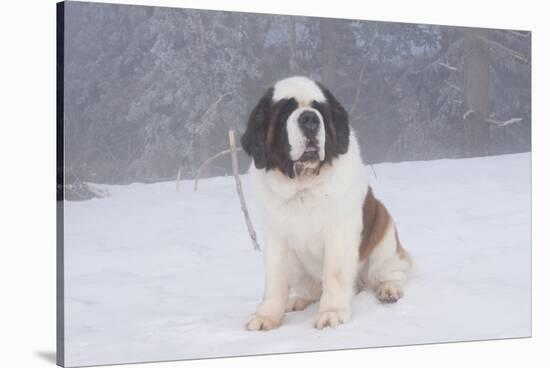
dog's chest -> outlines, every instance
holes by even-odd
[[[286,228],[288,246],[290,251],[294,254],[300,265],[312,276],[316,279],[320,279],[322,275],[322,271],[326,242],[326,233],[330,227],[332,221],[330,216],[331,212],[330,206],[325,205],[324,201],[318,193],[307,191],[302,192],[304,193],[299,193],[290,207],[286,219],[285,230]]]
[[[325,244],[323,237],[321,234],[310,233],[308,234],[289,236],[288,243],[289,250],[298,262],[298,266],[302,267],[309,274],[315,279],[321,281],[323,265]]]

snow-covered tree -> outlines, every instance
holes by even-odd
[[[173,179],[180,167],[184,177],[191,177],[206,158],[226,148],[228,128],[242,132],[249,112],[265,89],[275,81],[293,74],[306,75],[321,81],[331,89],[350,113],[352,123],[358,134],[364,157],[368,163],[506,153],[530,150],[530,32],[469,29],[456,27],[271,15],[89,3],[67,3],[66,7],[65,82],[65,143],[66,169],[82,181],[115,183],[144,182]],[[230,160],[224,157],[211,165],[205,175],[221,175],[230,172]]]

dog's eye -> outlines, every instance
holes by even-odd
[[[289,108],[292,107],[294,108],[298,106],[297,101],[293,98],[289,98],[285,103],[285,108]]]

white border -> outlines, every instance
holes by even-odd
[[[2,297],[0,313],[0,361],[2,367],[51,367],[52,363],[40,357],[37,352],[53,352],[55,348],[55,28],[55,0],[9,1],[1,5],[1,69],[0,86],[2,93],[0,112],[0,212],[0,288]],[[549,273],[544,261],[548,259],[549,228],[543,205],[549,204],[547,166],[550,117],[547,110],[550,99],[548,91],[550,30],[547,10],[542,1],[429,1],[425,0],[381,1],[363,1],[341,0],[333,2],[284,0],[274,1],[233,0],[145,1],[133,0],[109,2],[210,9],[428,23],[437,24],[524,29],[533,31],[533,133],[534,193],[533,272],[534,322],[532,339],[462,343],[319,353],[313,353],[136,365],[136,367],[228,367],[333,366],[373,367],[421,365],[425,367],[496,367],[541,366],[548,363],[547,352],[550,341],[547,330],[550,326],[546,311],[550,310],[547,296]]]

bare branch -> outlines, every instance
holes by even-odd
[[[179,192],[180,181],[183,168],[183,166],[179,166],[176,179],[176,192]]]
[[[523,121],[523,118],[511,118],[511,119],[504,121],[499,121],[492,119],[486,119],[487,122],[490,123],[494,124],[500,127],[504,127],[505,126]]]
[[[211,105],[208,108],[203,114],[200,119],[198,125],[201,126],[204,122],[209,112],[213,110],[225,97],[234,93],[236,91],[229,91],[219,96],[219,98]]]
[[[437,64],[448,69],[452,71],[457,71],[457,67],[455,67],[443,62],[437,62]]]
[[[180,181],[181,179],[181,175],[183,171],[183,167],[184,161],[187,156],[190,152],[193,146],[193,141],[192,141],[185,153],[183,155],[183,159],[178,169],[176,181],[176,191],[179,192]]]
[[[510,30],[496,30],[504,34],[510,34],[519,37],[525,38],[529,38],[531,34],[530,32],[523,33],[518,31]]]
[[[469,109],[471,110],[466,111],[463,115],[462,117],[464,121],[465,120],[466,120],[470,114],[474,113],[476,111]]]
[[[509,33],[510,33],[519,37],[526,38],[530,37],[531,33],[529,32],[524,33],[516,31],[510,30],[509,29]]]
[[[363,79],[367,63],[366,59],[361,69],[359,77],[357,84],[356,92],[355,96],[354,101],[349,110],[349,115],[353,115],[352,114],[356,107],[359,101],[359,97],[361,92],[361,87],[363,83]]]
[[[448,85],[452,88],[458,90],[456,91],[461,91],[463,90],[459,87],[453,84],[447,80],[445,80],[445,83]]]
[[[480,39],[490,45],[494,46],[499,49],[509,54],[513,57],[523,62],[528,63],[528,59],[522,54],[507,47],[496,41],[488,39],[489,38],[484,37],[480,37]]]
[[[201,173],[204,167],[217,158],[222,156],[226,154],[230,154],[231,153],[231,149],[227,149],[222,151],[221,151],[210,157],[202,163],[197,172],[194,182],[194,191],[196,192],[198,188],[198,182],[200,178]],[[239,147],[235,148],[235,151],[239,151],[242,150],[242,147]]]

